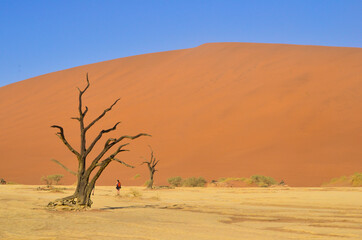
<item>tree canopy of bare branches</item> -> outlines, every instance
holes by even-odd
[[[80,149],[75,149],[69,142],[66,137],[63,127],[56,125],[50,126],[58,130],[56,134],[63,143],[74,155],[78,163],[78,170],[76,174],[77,178],[77,185],[74,194],[70,196],[50,202],[48,206],[65,205],[84,207],[91,207],[92,203],[90,197],[96,182],[105,169],[112,161],[120,163],[128,167],[134,168],[133,167],[117,158],[118,154],[128,150],[124,148],[130,143],[125,143],[121,144],[124,139],[133,140],[143,136],[151,136],[145,133],[140,133],[136,135],[125,135],[114,138],[108,138],[105,143],[102,150],[90,160],[87,158],[95,146],[105,134],[116,130],[120,122],[115,123],[112,127],[101,130],[95,138],[87,146],[86,135],[89,129],[95,125],[100,120],[110,111],[111,111],[120,99],[116,100],[97,117],[86,125],[85,118],[88,111],[88,106],[83,107],[83,103],[82,99],[84,94],[90,86],[87,72],[86,79],[87,83],[86,87],[82,90],[78,88],[79,92],[78,101],[79,103],[78,108],[79,116],[71,118],[78,121],[80,126]],[[107,152],[114,150],[110,154]]]

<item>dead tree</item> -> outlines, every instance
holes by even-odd
[[[157,170],[155,169],[157,164],[158,164],[159,160],[156,161],[156,157],[155,159],[153,151],[151,147],[152,146],[149,146],[151,150],[151,156],[149,161],[146,161],[141,164],[147,164],[148,170],[149,168],[150,178],[148,182],[147,187],[147,188],[152,189],[154,180],[154,173],[159,170]]]
[[[105,143],[102,150],[90,161],[88,161],[88,157],[94,147],[102,137],[105,134],[115,130],[120,122],[118,122],[111,128],[101,130],[97,136],[92,140],[88,146],[86,143],[86,135],[89,129],[109,112],[120,99],[118,99],[111,105],[107,108],[96,118],[88,124],[85,123],[84,119],[88,111],[88,107],[86,105],[83,109],[82,97],[90,85],[87,74],[86,76],[87,86],[82,90],[78,88],[79,92],[79,103],[78,108],[79,116],[71,118],[78,121],[80,125],[80,149],[78,150],[72,147],[66,138],[63,127],[56,125],[50,126],[59,130],[56,134],[65,145],[75,156],[78,162],[77,181],[77,185],[74,194],[70,196],[50,202],[48,206],[65,205],[84,208],[91,207],[92,203],[90,196],[97,180],[107,166],[113,161],[120,163],[128,167],[134,167],[116,158],[118,154],[127,150],[123,148],[129,144],[129,143],[122,144],[117,147],[114,147],[123,140],[128,139],[132,140],[144,136],[151,136],[147,134],[142,133],[132,136],[125,135],[117,138],[108,138]],[[107,152],[114,148],[114,152],[108,155]]]

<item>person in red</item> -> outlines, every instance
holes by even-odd
[[[121,184],[119,180],[117,180],[116,189],[117,189],[117,193],[119,196],[119,191],[121,188]]]

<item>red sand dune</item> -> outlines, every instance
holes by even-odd
[[[147,132],[154,136],[134,140],[129,148],[131,152],[121,153],[120,158],[138,167],[129,169],[117,163],[112,163],[99,180],[99,184],[114,184],[117,178],[125,184],[142,184],[148,177],[146,166],[138,166],[142,161],[141,156],[149,156],[148,144],[152,145],[159,162],[159,170],[156,174],[156,184],[166,184],[168,176],[203,176],[208,180],[224,177],[248,177],[254,174],[269,175],[278,180],[284,179],[289,186],[317,186],[335,176],[348,175],[362,170],[362,49],[334,47],[241,43],[212,43],[189,49],[140,55],[87,65],[40,76],[5,86],[0,88],[0,176],[9,181],[30,184],[39,184],[41,176],[58,173],[66,175],[62,183],[73,183],[76,179],[50,160],[55,158],[75,170],[77,165],[75,158],[55,135],[56,130],[49,127],[54,124],[64,125],[66,137],[74,146],[78,146],[78,122],[69,118],[76,116],[78,92],[76,86],[85,87],[85,76],[88,71],[91,85],[85,96],[84,102],[89,107],[88,120],[97,116],[118,97],[123,98],[110,113],[90,131],[90,136],[97,134],[101,129],[110,127],[118,120],[123,121],[116,132],[110,133],[106,137]],[[141,177],[136,180],[132,177],[139,173]]]

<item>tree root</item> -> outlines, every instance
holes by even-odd
[[[74,195],[59,199],[58,199],[52,202],[49,202],[47,206],[49,209],[56,210],[76,211],[85,210],[89,207],[91,206],[91,202],[89,206],[88,205],[82,205],[77,202],[77,199]]]

